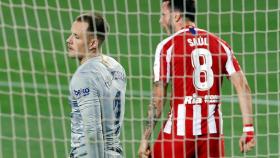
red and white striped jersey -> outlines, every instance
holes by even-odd
[[[165,133],[171,133],[172,131],[179,136],[187,136],[200,135],[210,133],[218,133],[222,134],[222,114],[220,110],[220,90],[224,76],[228,76],[240,70],[238,62],[234,56],[233,52],[227,43],[216,36],[204,30],[192,27],[186,28],[181,30],[159,43],[156,50],[154,66],[154,82],[161,80],[167,83],[172,82],[171,111],[169,118],[165,125],[164,130]]]

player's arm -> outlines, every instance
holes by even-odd
[[[255,145],[254,133],[253,122],[252,102],[251,95],[251,91],[245,76],[242,71],[238,71],[238,72],[233,73],[230,78],[230,79],[236,90],[238,97],[240,105],[240,109],[242,114],[243,126],[243,135],[240,140],[239,143],[241,153],[242,152],[246,152],[251,150]]]
[[[167,84],[163,83],[163,81],[158,81],[154,83],[153,90],[153,95],[151,103],[149,104],[148,115],[148,119],[147,119],[145,124],[144,139],[150,139],[150,138],[152,131],[160,117],[163,109],[164,101],[165,103],[166,94]]]
[[[76,97],[81,114],[82,118],[83,126],[85,134],[85,139],[84,146],[85,144],[87,150],[84,156],[87,157],[94,157],[103,158],[104,156],[104,144],[102,127],[101,118],[102,112],[101,114],[101,109],[98,91],[90,76],[88,76],[85,74],[81,74],[79,80],[78,79],[74,86],[75,87],[74,91],[78,94]]]
[[[155,81],[153,87],[153,95],[151,103],[149,105],[148,114],[148,118],[145,124],[144,134],[143,134],[139,149],[138,153],[139,155],[139,157],[143,158],[148,156],[150,155],[149,142],[150,137],[156,124],[161,116],[161,115],[165,101],[166,96],[167,84],[162,81]]]

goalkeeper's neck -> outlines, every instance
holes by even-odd
[[[84,63],[88,60],[92,58],[100,56],[102,54],[100,50],[98,49],[94,50],[96,51],[87,52],[84,57],[79,59],[80,65],[82,65]]]

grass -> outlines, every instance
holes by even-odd
[[[158,24],[160,1],[140,0],[133,1],[127,0],[82,1],[52,0],[39,1],[33,0],[0,0],[0,7],[0,140],[0,158],[35,158],[39,157],[44,158],[52,157],[57,158],[66,157],[69,151],[70,141],[70,125],[69,114],[71,110],[67,100],[69,79],[77,66],[77,61],[68,59],[66,55],[65,41],[68,37],[71,24],[75,17],[82,12],[91,11],[101,12],[106,18],[110,26],[110,33],[103,47],[103,52],[114,57],[125,67],[128,77],[128,81],[125,119],[122,134],[122,141],[125,157],[136,157],[143,124],[143,120],[146,116],[147,105],[150,99],[148,93],[151,88],[151,78],[154,52],[158,42],[166,36]],[[254,99],[255,125],[257,136],[257,147],[247,155],[240,154],[238,147],[238,141],[242,127],[239,106],[234,97],[235,91],[226,79],[223,88],[223,95],[233,100],[223,102],[224,125],[226,157],[233,157],[249,156],[254,157],[280,157],[280,135],[279,92],[280,86],[279,79],[280,62],[279,49],[280,42],[279,21],[279,10],[280,2],[276,0],[263,1],[249,0],[230,0],[226,1],[220,0],[197,0],[197,23],[198,27],[208,30],[221,37],[231,45],[248,79]],[[158,133],[155,133],[153,137],[155,139]],[[168,110],[167,104],[164,111]]]

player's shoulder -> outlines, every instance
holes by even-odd
[[[118,67],[118,66],[122,67],[122,66],[117,60],[110,56],[104,55],[102,55],[101,59],[101,63],[106,66],[109,67]]]
[[[158,44],[156,48],[156,55],[159,55],[161,51],[165,48],[170,48],[168,47],[172,46],[173,39],[177,37],[175,36],[177,36],[183,32],[184,32],[189,29],[183,29],[175,33],[164,39],[160,42]]]
[[[112,57],[105,55],[101,55],[101,56],[94,58],[91,59],[79,67],[79,70],[77,70],[77,73],[82,74],[90,74],[87,76],[91,76],[104,78],[108,78],[113,74],[111,73],[116,71],[121,73],[125,75],[125,70],[121,64],[115,59]]]
[[[73,76],[73,77],[84,78],[90,78],[95,75],[95,76],[99,74],[104,68],[104,67],[101,63],[101,56],[97,56],[99,57],[94,57],[89,59],[79,66]]]
[[[101,63],[102,61],[103,67],[104,65],[109,72],[116,71],[120,72],[124,74],[125,74],[125,70],[123,66],[115,59],[112,57],[105,55],[103,55],[102,59]]]
[[[156,48],[156,52],[161,51],[166,44],[170,41],[171,41],[172,37],[173,36],[170,36],[164,39],[160,42],[158,44]]]
[[[87,61],[81,65],[79,67],[77,71],[78,72],[86,72],[90,71],[90,72],[94,71],[98,71],[102,69],[106,69],[106,67],[113,67],[121,65],[113,58],[109,56],[105,55],[100,55],[100,56],[92,58]]]
[[[181,36],[179,35],[189,30],[190,29],[186,28],[181,30],[180,30],[166,38],[161,41],[157,46],[157,47],[161,47],[168,43],[168,42],[172,42],[174,38],[179,37],[177,36]]]
[[[99,64],[98,59],[99,61],[99,57],[96,57],[89,59],[84,63],[80,65],[76,71],[77,74],[85,73],[89,72],[93,72],[98,71]]]
[[[89,80],[93,78],[93,75],[91,74],[97,74],[98,72],[95,66],[95,65],[90,64],[87,62],[79,66],[73,75],[71,80],[74,82],[72,83],[81,82],[81,80],[86,81],[84,80]]]
[[[101,75],[102,77],[102,73],[106,72],[104,67],[101,63],[101,57],[96,57],[89,59],[84,63],[78,67],[76,71],[72,77],[71,82],[74,87],[76,83],[78,85],[82,83],[80,82],[89,83],[94,83],[98,81],[98,77],[99,79]]]

